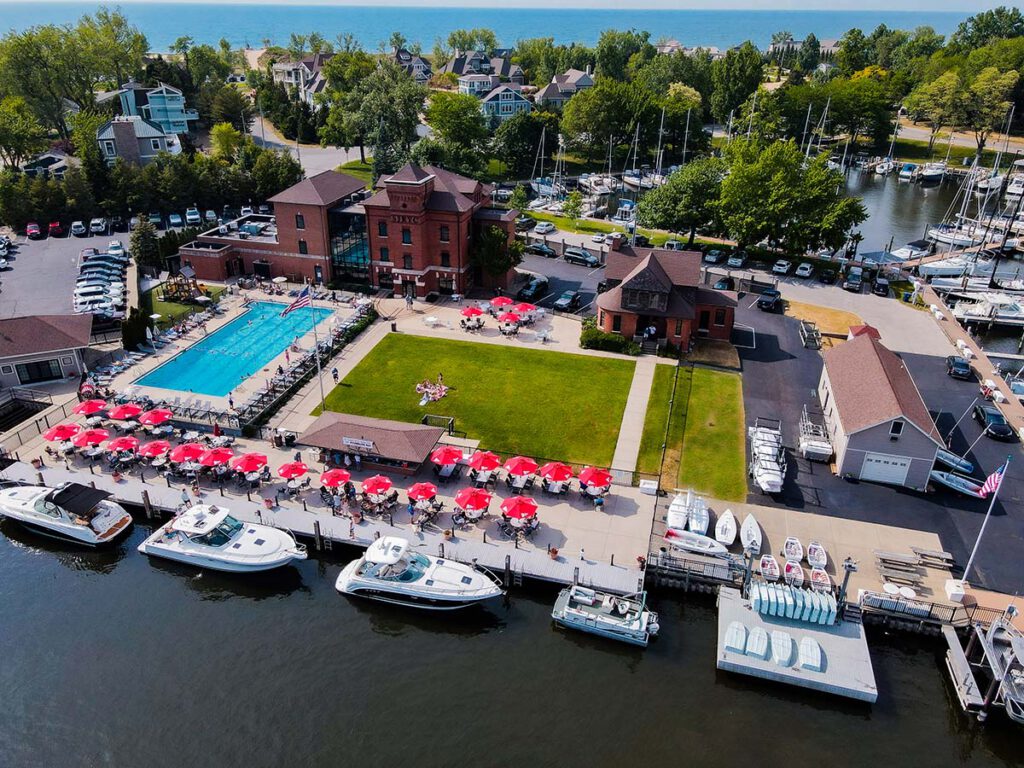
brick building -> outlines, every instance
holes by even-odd
[[[598,325],[605,332],[621,334],[639,341],[645,338],[645,329],[653,328],[655,332],[649,340],[663,345],[666,341],[685,351],[694,337],[703,337],[729,341],[735,317],[736,300],[733,294],[711,289],[701,284],[701,256],[699,252],[678,251],[620,246],[616,251],[615,244],[607,256],[605,279],[610,287],[597,297]]]
[[[431,293],[444,295],[463,294],[472,286],[507,287],[511,273],[495,278],[482,273],[470,259],[476,237],[484,226],[496,226],[504,231],[510,242],[514,237],[514,220],[518,212],[491,208],[491,187],[435,166],[422,167],[410,163],[391,176],[382,179],[375,194],[363,202],[370,259],[370,278],[373,286],[393,289],[397,294],[424,297]]]

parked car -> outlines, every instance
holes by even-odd
[[[681,241],[672,239],[666,241],[663,247],[667,250],[684,250],[685,244]]]
[[[186,210],[185,221],[189,226],[196,226],[201,224],[202,218],[198,209],[194,207],[191,207]]]
[[[536,224],[533,229],[535,233],[543,235],[552,233],[556,231],[556,228],[552,222],[542,221]]]
[[[649,238],[642,234],[636,234],[633,238],[633,244],[637,247],[650,247],[651,243]]]
[[[554,249],[542,243],[532,243],[524,249],[526,253],[542,256],[548,258],[557,258],[558,254]]]
[[[271,206],[266,203],[259,205],[257,209],[258,213],[262,215],[270,215],[272,212]]]
[[[568,247],[563,253],[564,260],[568,263],[578,264],[590,267],[596,267],[600,265],[600,261],[597,256],[582,248],[574,247]]]
[[[807,279],[813,275],[814,269],[813,265],[808,262],[802,262],[796,269],[794,273],[795,277]]]
[[[163,218],[161,214],[157,212],[151,212],[148,216],[149,222],[159,229],[163,227]]]
[[[772,268],[772,273],[779,275],[787,275],[792,266],[791,262],[781,259],[776,261]]]
[[[888,279],[879,277],[875,279],[874,283],[872,285],[872,293],[882,297],[888,297],[890,292],[890,283]]]
[[[603,244],[606,240],[606,236],[604,232],[594,233],[591,238],[592,242],[599,244]]]
[[[603,279],[599,281],[596,287],[596,293],[601,294],[607,291],[611,286],[609,280]]]
[[[530,217],[526,215],[521,215],[515,219],[515,229],[518,231],[527,231],[533,228],[534,224],[534,220]]]
[[[252,205],[242,206],[240,213],[240,217],[250,216],[253,215],[253,210]]]
[[[0,271],[8,269],[10,265],[7,259],[0,256]]]
[[[969,362],[966,358],[952,354],[945,359],[947,376],[963,380],[974,380],[975,377]]]
[[[123,232],[127,229],[124,217],[119,215],[115,215],[110,218],[110,230],[113,232]]]
[[[847,272],[842,285],[843,289],[853,292],[858,293],[862,292],[863,278],[863,271],[861,267],[851,266]]]
[[[137,227],[140,222],[140,216],[131,216],[129,222],[129,227],[132,231]]]
[[[26,226],[26,236],[30,239],[39,239],[43,237],[42,231],[38,223],[34,222],[29,222]]]
[[[70,233],[77,237],[85,237],[88,233],[88,229],[83,221],[75,221],[71,223]]]
[[[215,211],[210,209],[205,212],[204,217],[206,222],[211,223],[215,223],[218,217]]]
[[[728,258],[726,264],[730,268],[742,268],[746,265],[747,255],[745,251],[737,251]]]
[[[720,250],[716,249],[711,249],[704,254],[703,261],[706,263],[713,264],[717,264],[723,261],[724,257],[724,253]]]
[[[115,257],[124,257],[125,253],[123,243],[119,240],[113,240],[108,243],[106,251],[108,255]]]
[[[172,228],[179,228],[183,226],[183,220],[180,214],[173,213],[168,216],[168,226]]]
[[[836,279],[836,274],[834,270],[826,269],[821,271],[818,278],[820,283],[827,284],[834,284]]]
[[[735,289],[735,279],[729,276],[726,276],[719,279],[713,286],[715,290],[728,290],[730,291]]]
[[[979,403],[974,406],[973,413],[973,418],[980,423],[985,434],[993,439],[1002,440],[1012,440],[1016,437],[1014,431],[999,409],[989,403]]]
[[[757,306],[760,310],[765,311],[774,312],[781,308],[782,303],[781,294],[777,289],[768,289],[763,291],[757,302]]]
[[[558,299],[555,300],[554,305],[555,309],[567,312],[571,312],[578,309],[581,301],[581,297],[578,291],[567,290],[560,295]]]
[[[88,247],[80,250],[80,263],[84,263],[88,261],[92,258],[96,256],[98,252],[96,248]]]
[[[90,222],[89,228],[91,234],[106,234],[107,230],[107,220],[102,217],[95,217]]]
[[[526,301],[535,301],[547,294],[549,284],[547,279],[540,276],[536,276],[532,280],[517,293],[517,298]]]
[[[49,222],[48,229],[48,235],[51,237],[59,237],[65,235],[65,229],[60,221]]]

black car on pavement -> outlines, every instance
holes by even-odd
[[[819,274],[819,282],[826,284],[834,284],[836,280],[836,272],[831,269],[824,269]]]
[[[946,358],[946,373],[951,377],[964,380],[972,380],[975,378],[969,362],[966,358],[960,356],[952,355]]]
[[[534,226],[535,222],[530,216],[522,215],[515,219],[515,229],[518,231],[525,231],[530,230]]]
[[[578,264],[590,267],[596,267],[600,265],[600,261],[597,256],[582,248],[574,247],[565,248],[563,255],[565,261],[569,263]]]
[[[534,243],[529,245],[525,249],[525,253],[542,256],[549,258],[557,258],[558,254],[553,248],[541,243]]]
[[[538,276],[533,279],[517,293],[517,298],[521,300],[535,302],[547,294],[549,282],[546,278]]]
[[[1011,441],[1016,437],[1014,431],[998,408],[988,403],[978,403],[973,410],[973,418],[981,424],[985,435],[996,440]]]
[[[723,276],[712,286],[717,290],[735,290],[735,279],[730,276]]]
[[[776,289],[768,289],[763,291],[757,301],[757,307],[763,311],[774,312],[779,310],[782,304],[781,293]]]
[[[564,312],[573,312],[579,308],[581,301],[581,297],[578,291],[567,290],[560,295],[554,302],[554,308]]]

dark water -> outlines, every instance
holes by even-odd
[[[549,617],[553,590],[518,591],[507,605],[460,615],[437,616],[342,598],[332,587],[341,563],[312,560],[294,569],[244,579],[205,574],[148,560],[134,550],[146,532],[140,527],[113,553],[80,552],[40,540],[7,523],[0,524],[0,764],[7,766],[506,766],[716,766],[809,764],[847,765],[1004,766],[1024,764],[1021,729],[998,716],[982,727],[962,716],[943,677],[938,645],[906,636],[873,635],[872,653],[881,699],[874,707],[716,672],[714,664],[715,608],[710,598],[655,595],[664,635],[645,652],[552,628]]]
[[[962,182],[955,179],[946,179],[938,185],[925,185],[898,181],[895,174],[884,176],[852,170],[848,175],[847,190],[849,194],[861,197],[869,215],[868,219],[859,229],[864,238],[859,248],[861,252],[886,250],[891,241],[895,250],[909,242],[925,237],[928,228],[941,222],[946,216],[954,199],[962,200],[956,196]]]
[[[650,31],[653,41],[663,36],[677,39],[687,45],[715,46],[724,49],[748,40],[766,48],[774,31],[789,30],[799,39],[812,32],[820,39],[838,38],[851,27],[863,28],[866,33],[883,23],[890,27],[911,30],[920,25],[930,25],[941,34],[950,34],[969,12],[877,10],[853,11],[814,11],[792,10],[751,11],[707,10],[643,10],[624,6],[620,9],[583,9],[494,6],[480,1],[478,8],[436,7],[409,1],[402,7],[303,5],[299,3],[253,4],[131,2],[120,9],[146,35],[153,50],[167,50],[176,37],[189,35],[198,43],[216,44],[223,37],[236,47],[248,44],[258,48],[265,37],[286,46],[290,32],[307,33],[314,29],[331,41],[338,33],[351,33],[368,49],[374,49],[396,29],[429,52],[436,37],[446,38],[451,29],[483,27],[494,29],[502,45],[511,46],[520,39],[551,35],[559,43],[595,44],[602,30],[635,28]],[[45,22],[70,23],[99,5],[87,2],[46,2],[44,14],[37,3],[0,3],[0,31],[25,28]]]

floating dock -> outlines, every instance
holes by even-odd
[[[719,592],[718,615],[717,667],[723,670],[788,684],[871,703],[877,700],[878,692],[863,625],[845,620],[831,626],[813,624],[758,614],[737,589],[722,587]],[[726,650],[726,635],[732,622],[739,622],[746,627],[748,637],[755,628],[761,628],[771,639],[772,631],[786,632],[793,640],[793,652],[787,666],[774,662],[770,641],[765,658]],[[821,670],[817,671],[801,667],[798,650],[802,639],[810,637],[821,648]]]

